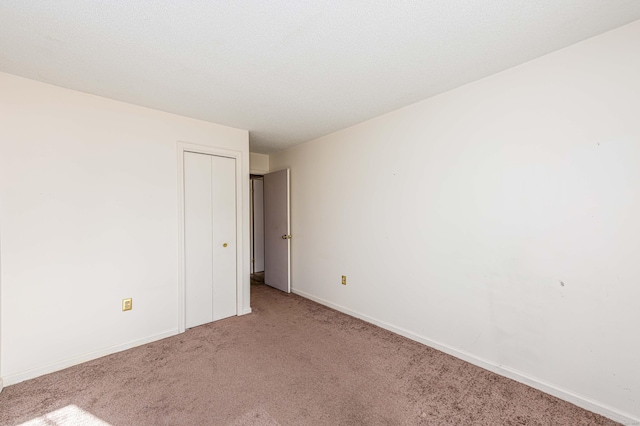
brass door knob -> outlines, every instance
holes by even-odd
[[[228,245],[229,244],[225,243],[224,242],[223,247],[227,247]]]

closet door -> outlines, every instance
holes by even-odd
[[[212,192],[213,224],[213,321],[237,315],[236,278],[237,269],[236,260],[236,180],[235,159],[215,156],[211,156],[212,164]]]
[[[184,173],[185,267],[186,328],[192,327],[213,321],[213,239],[212,179],[211,156],[185,152],[184,157]]]
[[[185,281],[186,328],[192,327],[237,314],[236,295],[236,230],[235,159],[187,152],[184,155]]]

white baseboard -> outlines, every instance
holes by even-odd
[[[251,308],[247,308],[245,309],[244,309],[240,315],[244,315],[252,313],[252,309]]]
[[[300,290],[292,289],[293,293],[346,314],[360,319],[433,348],[500,375],[522,383],[580,407],[626,425],[640,425],[640,419],[609,406],[579,395],[513,369],[481,358],[467,352],[456,349],[447,345],[413,333],[403,329],[333,303]]]
[[[75,365],[115,353],[128,349],[139,346],[178,334],[178,329],[168,331],[144,338],[117,345],[112,346],[55,362],[31,369],[5,376],[3,379],[6,386],[12,385],[24,381],[67,368]],[[2,382],[0,379],[0,386]]]
[[[1,377],[0,380],[0,393],[1,393],[4,387],[3,383],[3,379]]]

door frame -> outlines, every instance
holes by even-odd
[[[243,224],[243,212],[242,205],[243,195],[242,186],[243,180],[242,169],[242,151],[233,150],[184,142],[177,142],[178,202],[178,270],[178,331],[182,334],[186,329],[186,305],[185,291],[186,287],[185,270],[185,236],[184,229],[185,225],[184,208],[184,153],[189,152],[235,159],[236,211],[236,315],[243,315],[243,309],[244,293],[242,284],[244,272],[243,254],[244,242],[242,238]]]

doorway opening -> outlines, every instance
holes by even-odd
[[[252,283],[263,283],[287,293],[291,293],[291,263],[290,202],[289,192],[290,180],[290,169],[286,169],[262,175],[250,175],[251,189],[251,232],[251,251],[252,255],[250,264]]]
[[[262,283],[264,280],[265,252],[264,233],[264,177],[261,175],[252,175],[250,177],[250,194],[251,228],[250,232],[251,248],[251,260],[250,264],[252,279],[253,282],[254,275],[260,275]]]

